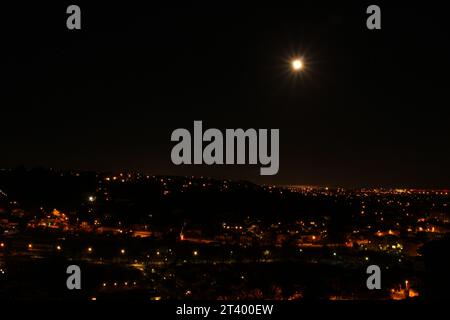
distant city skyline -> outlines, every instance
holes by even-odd
[[[247,182],[187,177],[167,177],[127,173],[105,174],[48,170],[0,170],[0,199],[0,284],[0,296],[12,300],[28,297],[49,300],[110,300],[115,298],[138,301],[177,299],[212,300],[243,300],[247,299],[296,300],[311,298],[330,300],[407,300],[419,302],[448,298],[446,275],[449,263],[442,259],[442,252],[448,251],[450,227],[449,191],[409,190],[350,190],[327,188],[282,188],[255,185]],[[65,271],[69,266],[79,266],[78,287],[66,287]],[[378,285],[368,286],[369,269],[375,266],[378,271]],[[74,297],[72,288],[82,288]]]
[[[270,183],[261,183],[247,179],[216,176],[198,175],[185,175],[164,174],[148,171],[117,169],[119,170],[102,170],[90,169],[68,168],[60,168],[40,166],[28,166],[20,165],[20,166],[0,168],[0,171],[24,170],[28,171],[39,170],[60,172],[66,174],[73,173],[88,174],[90,173],[102,176],[109,175],[117,176],[117,179],[120,180],[122,176],[133,175],[131,176],[140,175],[143,177],[167,177],[182,178],[207,179],[219,181],[230,181],[235,182],[244,181],[261,186],[273,186],[278,188],[297,189],[327,189],[334,190],[338,189],[347,190],[363,190],[393,192],[400,194],[403,193],[422,193],[428,191],[442,193],[444,195],[450,193],[450,187],[431,187],[403,186],[398,185],[390,186],[377,185],[371,186],[349,186],[326,184],[316,184],[288,183],[284,184]]]

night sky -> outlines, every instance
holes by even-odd
[[[239,2],[193,1],[191,5],[144,6],[130,2],[95,6],[74,1],[63,4],[2,6],[0,24],[2,85],[0,91],[1,124],[0,167],[41,166],[65,169],[114,170],[138,170],[154,174],[197,175],[248,180],[259,183],[317,185],[353,187],[370,186],[401,187],[450,187],[449,65],[450,51],[446,12],[440,2],[416,4],[409,2],[320,1],[245,5]],[[259,166],[176,166],[171,163],[171,131],[180,127],[192,130],[194,120],[202,120],[205,128],[280,128],[280,170],[277,176],[259,176]],[[82,11],[82,31],[66,30],[66,6],[79,3]],[[366,29],[366,9],[369,4],[379,4],[382,14],[382,31]],[[305,71],[295,77],[289,69],[289,59],[296,55],[304,55]]]

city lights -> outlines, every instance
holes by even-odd
[[[421,244],[420,236],[425,232],[430,239],[439,239],[449,229],[445,227],[449,217],[441,212],[431,214],[420,210],[413,213],[416,198],[421,207],[436,208],[440,200],[440,208],[449,203],[447,197],[436,193],[442,199],[430,198],[428,193],[421,198],[420,193],[408,189],[396,200],[396,191],[384,190],[351,191],[326,187],[307,187],[299,186],[279,187],[270,185],[261,187],[258,196],[264,199],[268,194],[283,198],[286,194],[290,197],[296,195],[316,201],[322,197],[332,197],[341,203],[356,203],[354,212],[361,213],[360,207],[364,207],[364,217],[349,226],[346,231],[334,230],[329,218],[332,211],[312,216],[298,215],[287,221],[281,215],[269,221],[262,217],[246,215],[240,219],[229,219],[221,215],[208,224],[192,223],[188,220],[177,222],[169,228],[158,226],[157,215],[151,210],[143,213],[139,220],[128,221],[124,218],[111,219],[110,213],[102,215],[104,203],[98,203],[98,212],[86,210],[95,216],[86,217],[59,209],[41,209],[26,225],[27,232],[38,231],[43,234],[48,233],[56,243],[49,247],[50,241],[34,239],[22,246],[22,252],[31,256],[50,256],[56,252],[70,259],[80,259],[95,265],[116,266],[138,273],[144,280],[139,287],[145,289],[164,287],[170,279],[183,278],[181,270],[199,263],[209,266],[210,270],[220,270],[225,262],[243,287],[252,282],[253,275],[243,273],[239,268],[242,260],[255,265],[280,263],[331,265],[341,268],[348,264],[366,266],[379,255],[390,259],[382,270],[389,270],[403,264],[403,268],[409,268],[408,262],[419,256],[416,250]],[[229,192],[223,189],[224,181],[204,180],[193,177],[173,178],[154,177],[152,182],[173,194],[189,185],[199,187],[202,191]],[[91,292],[98,297],[98,291],[105,293],[137,289],[136,278],[111,275],[102,279],[97,285],[97,292]],[[415,283],[403,277],[397,281],[402,285],[387,293],[391,299],[401,299],[417,297],[421,293],[415,290]],[[109,195],[114,203],[114,196],[124,200],[128,195],[114,195],[109,188],[121,183],[120,179],[104,184],[105,179],[100,177],[97,189]],[[397,220],[387,225],[379,219],[394,209],[398,212]],[[125,173],[123,177],[129,185],[141,183],[138,176]],[[203,276],[208,283],[219,281],[215,273],[205,269]],[[8,246],[8,250],[1,250],[0,259],[5,254],[20,252],[14,244]],[[226,181],[230,189],[245,189],[241,183]],[[14,228],[17,217],[10,226],[5,220],[0,220],[5,230]],[[166,237],[178,234],[178,240],[167,245]],[[152,236],[155,245],[149,247],[143,235]],[[342,233],[339,238],[329,238],[330,231]],[[347,298],[360,297],[356,288]],[[191,288],[188,295],[194,297],[201,294]],[[402,229],[409,230],[407,238],[401,238]],[[2,240],[0,248],[6,248],[6,241]],[[233,298],[240,297],[240,292],[234,292]],[[171,292],[170,297],[178,297],[176,292]],[[292,296],[302,297],[301,291]],[[57,241],[54,237],[56,231],[58,235]],[[174,269],[164,268],[173,265]],[[158,192],[156,197],[163,196]]]

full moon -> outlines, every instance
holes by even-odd
[[[298,59],[296,59],[292,61],[292,67],[294,71],[298,71],[302,69],[303,68],[303,64],[302,60]]]

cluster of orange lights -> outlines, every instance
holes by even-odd
[[[87,250],[88,253],[92,253],[94,251],[93,247],[88,247]],[[126,255],[126,251],[125,249],[121,249],[120,252],[120,254],[124,255],[125,253]],[[58,251],[62,250],[62,247],[58,245],[57,247],[56,247]]]
[[[137,286],[137,282],[136,281],[132,282],[129,282],[127,281],[123,283],[124,288],[125,287],[130,286]],[[112,283],[112,287],[117,287],[121,285],[121,284],[117,282],[113,282],[115,283]],[[103,289],[104,288],[108,287],[108,283],[104,282],[102,285]]]

